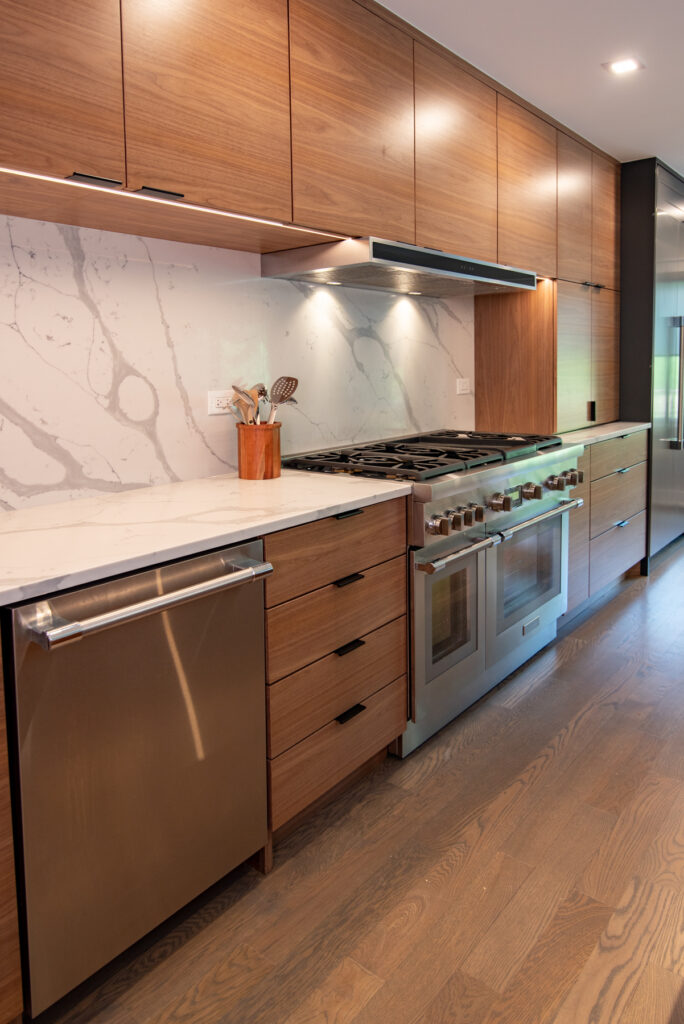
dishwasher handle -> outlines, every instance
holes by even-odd
[[[156,613],[161,612],[196,599],[254,581],[273,572],[273,566],[268,562],[255,562],[245,565],[252,560],[241,559],[239,563],[227,561],[225,565],[229,571],[224,575],[179,589],[167,594],[157,596],[78,621],[69,621],[53,614],[47,602],[46,614],[42,622],[27,628],[26,633],[28,639],[48,651],[66,642],[80,639],[85,636]]]

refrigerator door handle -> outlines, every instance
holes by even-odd
[[[673,326],[678,327],[679,333],[679,371],[676,438],[670,441],[670,448],[676,450],[684,450],[684,316],[673,318]]]

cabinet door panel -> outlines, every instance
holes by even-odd
[[[592,154],[593,166],[592,178],[593,182],[592,247],[592,281],[614,290],[619,290],[619,204],[620,170],[619,166],[597,154]]]
[[[561,432],[580,428],[590,424],[588,417],[588,404],[592,397],[592,386],[591,289],[578,284],[559,281],[557,287],[557,431]]]
[[[293,184],[294,221],[351,235],[375,234],[395,240],[415,241],[414,188],[413,46],[411,38],[351,0],[290,0]]]
[[[592,290],[592,397],[596,404],[596,423],[610,422],[619,419],[619,293],[607,290]]]
[[[151,3],[122,0],[125,105],[129,189],[150,187],[183,194],[187,200],[219,208],[287,220],[291,220],[287,0],[245,0],[221,4],[199,0],[190,5]]]
[[[583,282],[591,280],[592,264],[592,152],[586,147],[559,131],[558,136],[558,277],[570,281]]]
[[[0,28],[0,97],[0,163],[4,166],[64,177],[76,172],[120,181],[124,181],[123,97],[121,83],[121,38],[118,0],[94,0],[88,4],[67,0],[57,3],[46,0],[3,0]]]
[[[473,258],[496,261],[497,254],[496,92],[428,48],[416,42],[414,54],[415,67],[416,132],[416,244],[453,252]]]
[[[557,160],[556,129],[509,99],[499,95],[497,121],[498,145],[498,258],[501,263],[532,269],[542,276],[556,277],[557,261]]]

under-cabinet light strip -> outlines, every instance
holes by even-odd
[[[120,195],[140,201],[204,213],[239,221],[266,225],[304,233],[334,240],[344,240],[350,236],[332,233],[295,225],[276,220],[234,213],[175,200],[169,200],[114,188],[108,188],[58,177],[40,174],[0,166],[0,173],[11,175],[33,180],[55,183],[78,189],[83,189],[111,195]]]

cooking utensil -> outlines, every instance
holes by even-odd
[[[271,388],[270,397],[271,409],[267,423],[271,424],[275,421],[275,417],[278,406],[284,404],[292,396],[298,385],[298,378],[290,377],[278,377]]]
[[[257,408],[255,401],[249,391],[233,384],[232,386],[234,391],[238,398],[247,404],[248,408],[248,415],[246,421],[248,424],[254,422]]]

